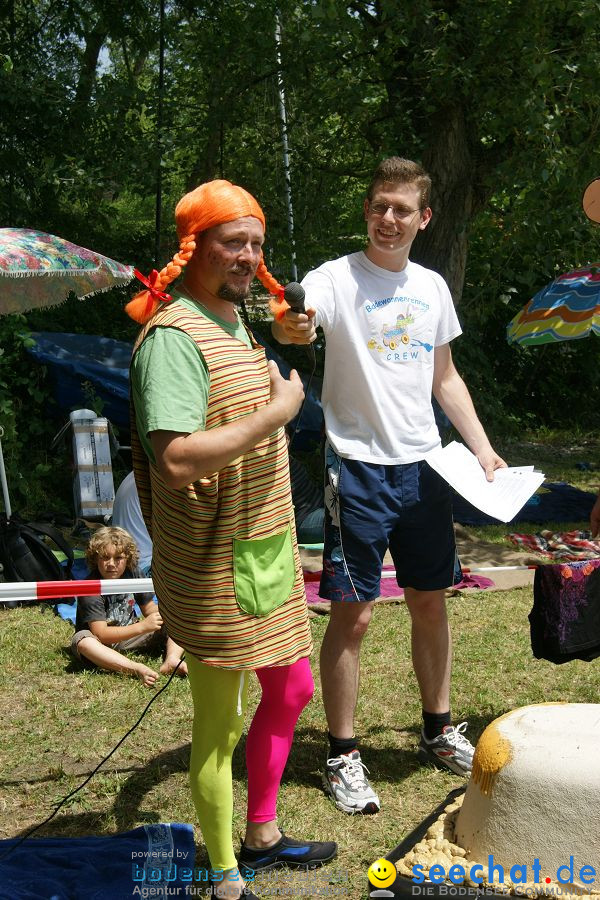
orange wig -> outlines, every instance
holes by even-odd
[[[175,209],[175,218],[179,247],[172,259],[160,272],[153,270],[148,279],[136,271],[137,277],[146,285],[146,289],[135,295],[125,308],[128,316],[143,325],[155,314],[161,303],[169,302],[172,298],[164,292],[165,288],[180,275],[183,268],[191,258],[196,248],[196,238],[198,234],[212,227],[244,217],[252,216],[258,219],[265,229],[264,213],[255,198],[243,188],[228,181],[219,179],[202,184],[181,198]],[[283,288],[268,271],[261,253],[261,259],[256,274],[268,292],[283,299]]]

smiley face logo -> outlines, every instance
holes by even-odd
[[[371,864],[368,870],[368,877],[370,882],[374,887],[381,888],[386,888],[393,884],[397,874],[395,866],[388,860],[381,858]]]

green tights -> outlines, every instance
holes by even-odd
[[[249,673],[206,665],[187,653],[188,675],[194,703],[194,714],[190,768],[190,786],[201,830],[213,869],[231,869],[237,866],[232,837],[233,799],[232,770],[232,754],[242,734],[247,702],[247,680]]]

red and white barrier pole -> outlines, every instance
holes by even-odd
[[[126,593],[154,593],[152,578],[88,580],[75,580],[36,582],[0,583],[0,603],[11,601],[47,601],[84,596],[108,595]]]
[[[80,596],[101,596],[125,593],[154,593],[153,581],[149,577],[139,579],[75,580],[39,582],[0,583],[0,603],[11,601],[49,601]],[[465,573],[511,571],[537,569],[536,565],[493,566],[461,569]],[[309,573],[305,572],[305,581],[314,581],[320,578],[320,572]],[[382,578],[395,577],[395,571],[387,569],[382,572]]]
[[[539,567],[536,565],[513,565],[509,566],[495,566],[477,567],[473,568],[469,567],[462,567],[461,569],[462,573],[467,574],[490,572],[490,573],[497,572],[529,570],[534,570]],[[382,573],[382,578],[395,577],[395,571],[384,571]]]
[[[469,567],[462,567],[462,572],[467,574],[487,572],[515,571],[524,570],[534,570],[539,567],[536,565],[513,565],[509,566],[493,566],[477,567],[473,568]],[[319,581],[321,576],[321,570],[314,572],[304,572],[304,578],[305,582],[310,582]],[[385,567],[381,576],[383,578],[394,578],[396,574],[394,567]]]

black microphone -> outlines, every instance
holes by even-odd
[[[284,298],[292,310],[297,313],[305,313],[305,307],[304,303],[305,299],[305,291],[300,283],[293,281],[287,284],[284,289]]]
[[[287,284],[284,289],[284,298],[293,312],[298,313],[305,313],[305,291],[300,283],[293,281]],[[314,371],[315,361],[315,351],[312,343],[305,346]]]

